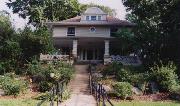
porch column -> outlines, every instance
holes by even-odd
[[[75,58],[77,58],[77,44],[78,44],[77,40],[73,40],[73,48],[72,53]]]
[[[110,60],[109,47],[109,40],[105,40],[105,42],[104,40],[105,44],[104,57],[104,64],[108,64],[111,60]]]
[[[105,47],[104,56],[109,56],[109,40],[105,40]]]

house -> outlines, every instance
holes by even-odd
[[[53,35],[54,43],[55,47],[59,49],[63,55],[71,55],[76,58],[77,61],[87,61],[91,60],[96,61],[107,61],[108,57],[113,54],[110,50],[111,47],[112,49],[117,46],[119,46],[115,44],[119,41],[114,37],[112,36],[114,32],[115,32],[119,29],[126,27],[126,28],[130,28],[134,26],[134,24],[124,20],[121,20],[117,18],[110,16],[99,8],[95,7],[90,7],[83,13],[79,16],[58,22],[47,22],[46,24],[50,26],[51,26]]]

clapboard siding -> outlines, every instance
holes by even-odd
[[[96,29],[96,31],[95,32],[91,32],[89,29],[91,28],[86,26],[82,27],[78,26],[74,29],[76,30],[75,36],[80,37],[110,37],[110,28],[108,27],[99,26],[95,27]],[[54,27],[53,30],[53,37],[66,37],[67,35],[67,27]]]
[[[67,28],[65,27],[54,27],[53,30],[53,37],[63,37],[67,36]]]

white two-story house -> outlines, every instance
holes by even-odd
[[[67,55],[69,55],[74,57],[79,61],[87,61],[91,60],[98,61],[103,61],[108,57],[113,54],[109,49],[119,45],[115,43],[119,41],[115,38],[111,36],[111,35],[119,29],[123,27],[127,27],[130,28],[134,26],[134,24],[124,20],[121,20],[117,18],[110,16],[99,8],[95,7],[91,7],[86,10],[81,16],[77,16],[63,21],[57,22],[47,22],[48,25],[51,26],[53,35],[54,43],[55,47],[59,49],[60,49],[61,53]]]

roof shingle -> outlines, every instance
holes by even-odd
[[[107,20],[105,21],[81,21],[81,16],[78,16],[65,20],[57,22],[47,22],[47,24],[56,25],[111,25],[126,26],[135,26],[135,24],[127,21],[125,20],[121,20],[117,18],[111,16],[107,16]]]

